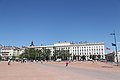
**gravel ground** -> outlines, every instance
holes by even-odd
[[[73,62],[69,63],[69,66],[67,67],[65,66],[65,62],[52,62],[36,63],[29,63],[31,62],[23,63],[15,62],[11,62],[11,65],[7,65],[7,62],[0,62],[0,80],[119,80],[120,78],[120,67],[111,65],[109,64],[98,62],[93,63],[91,62]]]

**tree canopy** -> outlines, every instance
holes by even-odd
[[[25,52],[18,57],[23,58],[27,58],[29,60],[49,60],[50,59],[50,55],[51,51],[49,49],[43,48],[40,50],[33,48],[29,48],[25,49]]]

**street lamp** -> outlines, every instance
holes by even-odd
[[[118,62],[117,49],[117,45],[115,44],[117,44],[116,40],[116,36],[115,31],[109,35],[113,35],[115,43],[112,43],[112,46],[115,46],[115,50],[116,52],[115,56],[116,56],[117,65],[118,67]]]

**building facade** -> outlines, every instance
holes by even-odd
[[[24,52],[24,51],[21,47],[21,49],[17,47],[13,46],[0,46],[0,56],[1,56],[3,60],[7,60],[8,58],[12,58],[14,56],[18,56]]]
[[[74,55],[76,58],[76,60],[80,60],[81,58],[81,56],[85,56],[86,60],[90,59],[90,58],[91,55],[95,55],[97,59],[99,55],[100,60],[101,59],[105,59],[105,54],[104,45],[103,41],[101,44],[101,42],[97,43],[78,43],[64,42],[57,42],[59,43],[55,43],[52,45],[38,46],[30,46],[30,48],[35,48],[40,50],[41,49],[44,47],[51,50],[51,57],[54,53],[54,50],[68,50],[69,52],[70,55],[71,53],[71,58],[69,59],[73,60]]]
[[[100,43],[75,43],[71,42],[73,43],[69,42],[59,42],[55,43],[51,45],[47,45],[35,46],[33,45],[29,47],[24,47],[20,48],[13,46],[0,46],[0,54],[2,58],[6,58],[9,57],[9,58],[13,56],[18,56],[23,53],[24,53],[25,49],[28,48],[34,48],[40,50],[43,48],[50,49],[51,53],[51,55],[52,57],[55,52],[55,50],[66,50],[68,51],[68,55],[69,54],[72,56],[68,59],[72,60],[76,59],[77,60],[81,60],[81,57],[84,56],[85,56],[86,61],[87,60],[91,58],[91,55],[94,55],[97,60],[98,56],[99,56],[100,59],[105,59],[105,56],[104,43],[98,42]]]
[[[112,62],[117,62],[117,59],[118,57],[118,61],[120,64],[120,51],[117,51],[117,57],[116,59],[116,53],[114,52],[106,54],[106,60]]]

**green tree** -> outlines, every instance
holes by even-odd
[[[73,55],[73,60],[76,60],[76,55]]]
[[[35,50],[36,54],[35,56],[36,60],[39,60],[39,62],[42,58],[42,51],[37,49],[36,48],[36,52]]]
[[[94,61],[96,59],[96,55],[93,55],[92,58]]]
[[[93,59],[93,55],[90,55],[90,59]]]
[[[55,61],[57,58],[60,58],[59,53],[60,55],[60,50],[56,50],[56,47],[53,47],[53,51],[54,49],[52,59],[53,60]]]
[[[101,55],[96,56],[99,58],[97,59],[101,59]]]
[[[42,49],[42,56],[43,60],[49,60],[50,58],[50,53],[51,53],[50,49],[46,49],[44,46]]]
[[[53,47],[54,51],[53,53],[54,53],[52,57],[53,60],[57,60],[55,59],[60,58],[63,60],[66,60],[70,58],[71,56],[71,54],[69,54],[69,50],[62,50],[64,49],[60,50],[56,50],[56,47]]]
[[[24,53],[20,55],[20,58],[24,59],[22,58],[27,58],[29,60],[36,60],[36,59],[38,56],[38,50],[36,50],[33,48],[29,48],[25,49],[25,52]]]
[[[71,53],[70,55],[69,50],[61,50],[60,52],[60,56],[62,59],[63,60],[67,60],[71,57]]]
[[[53,57],[52,55],[53,60],[56,60],[57,58],[61,58],[60,55],[60,50],[54,50],[53,53]]]
[[[50,49],[45,49],[45,58],[46,60],[50,60],[50,57],[51,53]]]
[[[86,60],[86,56],[84,55],[82,56],[81,57],[82,60]]]

